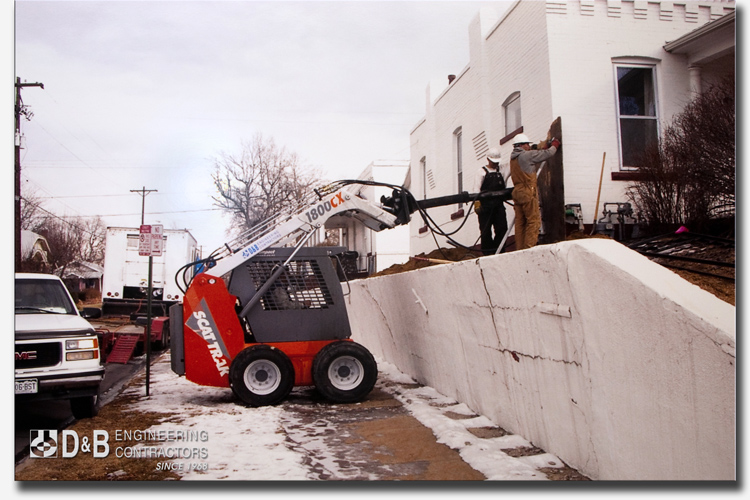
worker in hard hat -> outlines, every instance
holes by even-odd
[[[484,255],[495,254],[507,231],[508,227],[505,207],[503,200],[476,200],[473,205],[478,217],[480,232],[481,249]],[[491,148],[487,154],[487,164],[482,166],[475,179],[475,192],[479,193],[502,190],[506,188],[506,177],[500,169],[501,154],[497,148]]]
[[[531,142],[525,134],[521,133],[514,137],[510,163],[510,172],[514,185],[512,196],[515,214],[515,245],[518,250],[530,248],[536,245],[541,225],[541,219],[537,185],[537,175],[542,163],[555,154],[560,146],[560,142],[556,139],[547,138],[536,146],[532,146]]]

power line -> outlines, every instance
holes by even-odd
[[[220,211],[223,209],[217,208],[211,208],[209,209],[201,209],[178,211],[150,212],[145,212],[145,215],[162,215],[179,214],[190,213],[205,212]],[[103,218],[106,217],[117,217],[141,215],[141,213],[123,213],[121,214],[109,214],[79,215],[57,215],[58,218],[99,217]]]
[[[222,209],[216,208],[209,209],[200,209],[192,210],[176,211],[154,212],[145,212],[146,215],[165,215],[174,214],[189,213],[202,212],[219,211]],[[128,214],[111,214],[97,215],[100,217],[115,217],[126,216],[141,215],[138,213],[132,213]]]
[[[23,197],[23,201],[30,205],[34,206],[34,208],[46,213],[51,218],[56,219],[68,225],[81,232],[87,233],[92,236],[96,237],[100,236],[76,224],[64,219],[74,217],[77,219],[83,218],[79,216],[59,216],[49,211],[42,207],[40,203],[36,203]],[[100,216],[90,216],[91,218],[95,218]]]

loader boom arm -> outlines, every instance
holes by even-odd
[[[269,228],[248,241],[240,248],[232,251],[231,255],[220,260],[216,266],[207,271],[210,275],[219,277],[229,272],[263,250],[280,243],[293,241],[323,226],[328,219],[335,215],[349,213],[370,228],[377,231],[393,227],[397,225],[395,216],[372,203],[357,196],[344,188],[320,196],[318,201],[307,206],[297,213],[280,222],[278,226]]]
[[[316,190],[313,195],[302,202],[290,213],[280,214],[257,225],[232,242],[225,244],[225,248],[213,253],[217,264],[207,270],[206,274],[216,277],[223,276],[264,250],[272,246],[281,246],[306,240],[305,236],[324,226],[325,222],[333,216],[345,214],[358,220],[373,231],[379,231],[408,223],[412,213],[424,209],[491,198],[505,200],[510,199],[512,188],[490,193],[472,194],[465,192],[453,195],[421,200],[417,200],[403,187],[369,181],[355,180],[344,180],[334,182]],[[379,204],[360,197],[352,186],[370,185],[394,188],[391,197],[382,197]]]

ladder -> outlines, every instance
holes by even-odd
[[[131,358],[141,334],[120,334],[114,344],[112,350],[107,358],[107,363],[116,363],[127,364]]]

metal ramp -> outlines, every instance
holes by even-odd
[[[127,364],[131,358],[135,349],[140,336],[139,334],[120,334],[117,339],[107,359],[107,363],[116,363]]]

